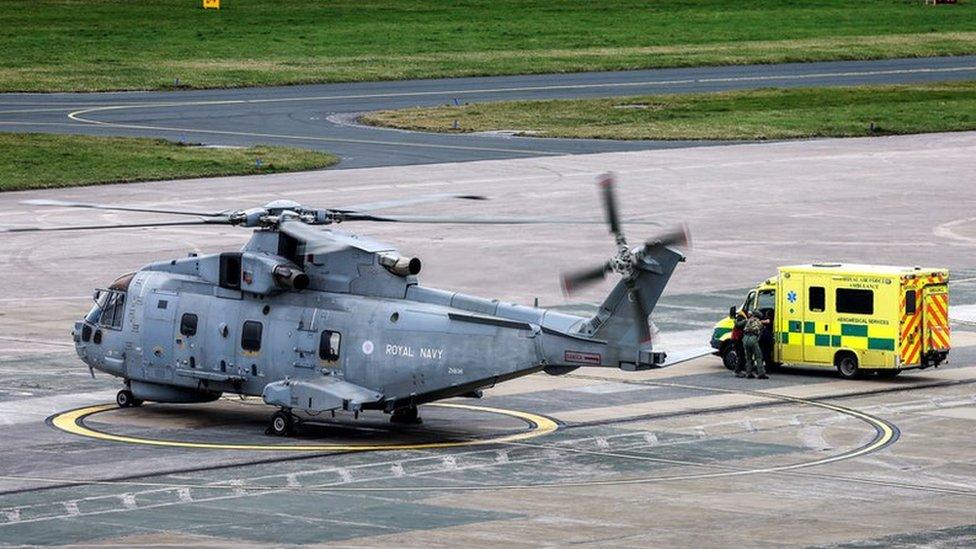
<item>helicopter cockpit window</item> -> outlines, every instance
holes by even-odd
[[[241,348],[246,351],[255,352],[260,351],[261,346],[262,330],[263,327],[261,323],[256,321],[245,321],[243,325],[241,340]]]
[[[85,317],[86,322],[93,324],[99,323],[104,308],[110,292],[103,290],[97,290],[93,297],[94,304]]]
[[[89,322],[96,323],[105,328],[114,329],[121,329],[123,323],[125,300],[125,293],[115,291],[101,290],[96,295],[96,304],[86,318]]]
[[[321,333],[319,351],[319,357],[321,360],[332,361],[337,361],[339,358],[339,354],[341,338],[341,334],[337,332],[326,330]]]

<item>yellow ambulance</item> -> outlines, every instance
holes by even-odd
[[[946,360],[950,347],[950,333],[948,313],[948,270],[932,268],[877,266],[833,263],[779,267],[777,276],[766,280],[748,293],[742,307],[731,307],[729,316],[716,324],[710,343],[728,369],[733,369],[741,357],[731,338],[736,313],[760,310],[772,319],[774,365],[787,364],[835,367],[843,378],[853,379],[867,372],[883,377],[894,377],[902,370],[937,366]]]

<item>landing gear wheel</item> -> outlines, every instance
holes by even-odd
[[[419,415],[419,409],[415,406],[414,406],[395,409],[391,414],[390,421],[391,423],[407,425],[417,425],[422,424],[422,420]]]
[[[860,375],[858,364],[856,357],[849,355],[844,355],[837,364],[837,369],[840,375],[845,379],[857,379]]]
[[[268,434],[276,436],[288,436],[294,434],[294,419],[291,413],[283,410],[274,413],[268,430]]]
[[[877,372],[878,378],[883,379],[892,379],[900,374],[901,370],[881,370]]]
[[[740,360],[735,344],[728,344],[722,352],[721,356],[724,365],[728,370],[732,371],[736,370]]]
[[[126,408],[134,406],[139,406],[143,402],[136,400],[130,390],[126,389],[122,389],[117,393],[116,400],[117,405],[121,408]]]

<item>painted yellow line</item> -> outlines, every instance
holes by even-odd
[[[894,442],[900,436],[891,424],[881,419],[858,410],[826,402],[760,391],[741,391],[676,383],[655,382],[648,385],[694,388],[723,393],[743,393],[771,399],[822,408],[853,417],[873,427],[877,434],[870,442],[845,452],[818,459],[796,463],[743,469],[732,466],[704,463],[679,463],[686,466],[715,467],[723,470],[700,473],[578,481],[533,482],[518,484],[377,486],[311,486],[296,488],[283,488],[279,486],[245,486],[248,491],[287,491],[332,493],[337,492],[437,492],[503,490],[528,490],[557,487],[561,488],[647,484],[666,482],[706,480],[774,473],[797,474],[796,470],[847,460],[875,452]],[[274,446],[185,444],[173,442],[109,435],[77,427],[85,417],[114,408],[112,403],[73,410],[56,416],[52,420],[57,427],[73,433],[103,439],[156,445],[238,449],[289,450],[357,448],[332,446]],[[447,447],[510,442],[516,442],[555,431],[558,425],[547,418],[530,413],[468,405],[439,403],[431,405],[501,414],[519,418],[537,426],[533,430],[504,437],[475,441],[436,443],[412,445],[366,446],[365,450],[441,448]],[[1,476],[5,480],[28,480],[53,483],[142,486],[241,489],[241,486],[179,484],[138,481],[79,481],[64,479]],[[868,479],[836,477],[825,474],[824,478],[913,489],[966,495],[973,492],[917,486],[906,484],[875,482]],[[586,379],[608,379],[595,376],[574,376]],[[541,449],[546,446],[523,445]],[[638,456],[623,456],[642,459]]]
[[[156,446],[186,448],[253,451],[317,452],[345,452],[437,449],[507,443],[530,439],[552,433],[558,429],[558,425],[552,420],[543,416],[520,411],[470,405],[449,403],[434,403],[427,406],[432,406],[503,415],[524,421],[531,426],[529,430],[499,437],[423,443],[383,444],[372,445],[364,444],[353,445],[333,444],[242,444],[197,442],[148,438],[108,433],[94,430],[83,424],[86,418],[96,414],[118,408],[115,404],[102,404],[75,409],[61,413],[53,417],[51,421],[56,428],[69,433],[90,438],[115,442]]]

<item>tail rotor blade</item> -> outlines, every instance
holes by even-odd
[[[622,237],[618,211],[616,201],[614,187],[615,183],[614,176],[609,173],[602,176],[599,181],[602,193],[606,217],[611,233],[618,238]]]
[[[686,223],[682,223],[671,227],[649,239],[645,243],[645,247],[650,248],[661,246],[672,246],[682,248],[691,248],[691,238],[690,231]]]
[[[562,274],[562,288],[565,295],[570,295],[584,287],[604,279],[607,273],[611,271],[611,266],[609,262],[590,268]]]

